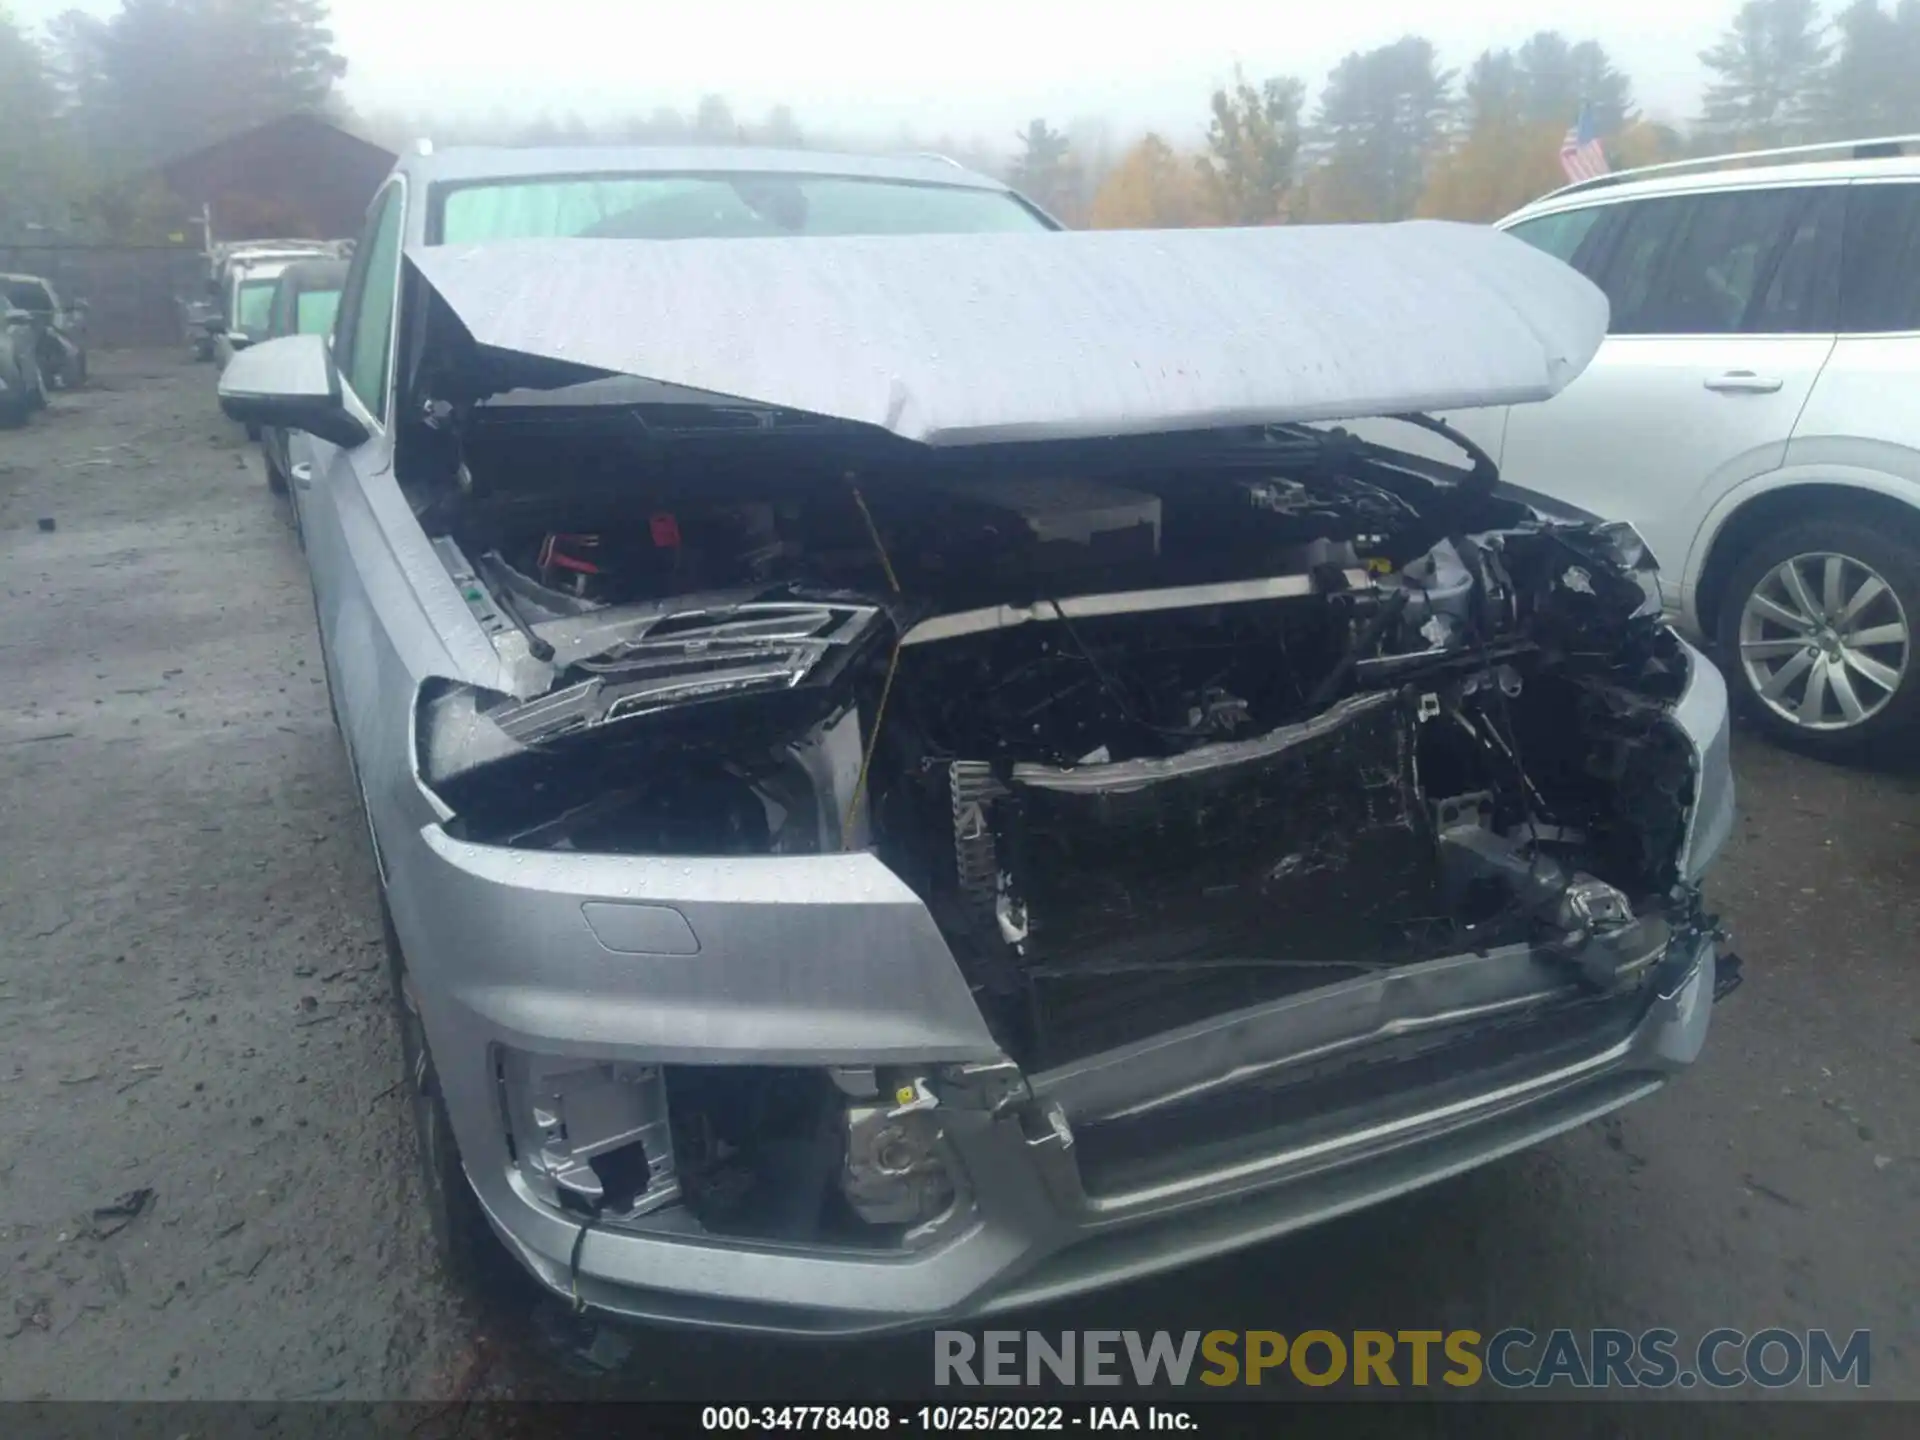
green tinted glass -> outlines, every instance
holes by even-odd
[[[330,332],[340,299],[340,292],[332,290],[301,291],[296,300],[295,332],[302,334],[325,334]]]
[[[237,291],[234,321],[234,328],[255,338],[266,335],[269,323],[272,299],[276,282],[272,280],[242,281]]]
[[[451,189],[442,200],[437,238],[440,243],[570,236],[653,239],[814,235],[974,233],[1046,228],[1037,215],[1007,193],[961,187],[821,176],[736,174],[581,177],[469,185]]]

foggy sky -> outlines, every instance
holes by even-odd
[[[689,111],[706,93],[722,93],[743,119],[785,102],[808,132],[886,137],[906,127],[923,139],[941,136],[1011,147],[1013,130],[1039,115],[1060,126],[1085,116],[1108,119],[1119,138],[1151,127],[1182,141],[1197,140],[1205,124],[1208,93],[1240,63],[1251,78],[1297,74],[1315,91],[1340,56],[1415,32],[1434,40],[1449,67],[1462,68],[1487,46],[1513,45],[1543,27],[1600,41],[1633,82],[1636,100],[1653,119],[1685,120],[1696,111],[1703,73],[1696,56],[1728,22],[1737,0],[1620,0],[1598,7],[1565,0],[1351,0],[1148,0],[986,0],[936,5],[907,0],[650,0],[331,0],[337,47],[349,60],[345,97],[363,111],[483,116],[500,109],[518,118],[577,112],[585,119],[671,107]],[[76,0],[13,0],[17,19],[35,27]],[[77,0],[90,13],[110,15],[114,0]]]

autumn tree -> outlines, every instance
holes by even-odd
[[[1899,0],[1891,12],[1883,9],[1880,0],[1854,0],[1835,19],[1838,42],[1819,97],[1818,116],[1821,131],[1830,138],[1862,138],[1920,130],[1920,0]]]
[[[1093,228],[1172,228],[1218,223],[1219,217],[1209,203],[1215,192],[1193,160],[1180,155],[1161,137],[1151,133],[1129,149],[1104,180],[1093,198],[1090,217]]]
[[[1315,140],[1325,157],[1312,178],[1314,214],[1324,219],[1381,220],[1402,218],[1412,213],[1423,188],[1427,166],[1448,128],[1451,72],[1441,71],[1433,45],[1423,37],[1409,35],[1391,44],[1346,56],[1330,75],[1315,119]]]
[[[1557,157],[1565,127],[1511,117],[1484,121],[1466,132],[1459,144],[1434,161],[1416,211],[1425,217],[1490,222],[1566,182]]]
[[[1432,165],[1418,208],[1422,215],[1468,220],[1492,221],[1566,181],[1557,157],[1565,135],[1583,103],[1594,107],[1594,118],[1615,164],[1625,163],[1615,152],[1619,139],[1634,126],[1630,84],[1595,41],[1572,43],[1557,32],[1543,30],[1514,50],[1486,50],[1470,66],[1463,81],[1458,142]]]
[[[1073,194],[1053,213],[1073,224],[1086,223],[1090,217],[1093,200],[1119,160],[1111,122],[1099,116],[1078,116],[1065,127],[1071,161],[1070,175],[1074,185]]]
[[[1683,158],[1686,151],[1685,137],[1673,126],[1636,117],[1624,128],[1607,139],[1605,148],[1613,168],[1618,170],[1669,162]]]
[[[1214,193],[1214,206],[1224,223],[1237,225],[1266,224],[1286,218],[1302,142],[1301,116],[1305,95],[1304,83],[1290,77],[1269,78],[1256,88],[1236,66],[1232,85],[1213,92],[1206,155],[1199,160],[1200,174]]]
[[[1704,95],[1699,131],[1714,143],[1731,147],[1778,145],[1800,136],[1818,109],[1825,87],[1824,68],[1828,50],[1815,0],[1746,0],[1719,41],[1699,57],[1712,75]]]

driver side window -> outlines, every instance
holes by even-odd
[[[376,421],[385,424],[388,369],[396,303],[403,194],[399,184],[391,184],[382,192],[356,251],[333,332],[333,357],[342,379]]]

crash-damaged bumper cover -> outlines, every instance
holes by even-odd
[[[469,1178],[496,1232],[545,1286],[605,1313],[690,1324],[801,1334],[865,1333],[996,1313],[1167,1269],[1314,1224],[1513,1152],[1649,1094],[1701,1052],[1713,998],[1738,969],[1693,887],[1729,831],[1733,804],[1724,685],[1714,667],[1688,650],[1689,677],[1670,719],[1692,752],[1693,798],[1673,903],[1610,936],[1603,964],[1548,944],[1507,945],[1372,971],[1023,1075],[993,1040],[953,954],[921,899],[871,853],[693,859],[520,852],[458,840],[437,822],[392,856],[395,904],[432,918],[435,970],[448,981],[425,1018]],[[820,1067],[925,1077],[874,1099],[875,1113],[934,1137],[955,1192],[943,1215],[888,1247],[741,1239],[706,1233],[675,1204],[589,1224],[530,1182],[511,1115],[513,1067],[601,1064],[635,1067]]]

